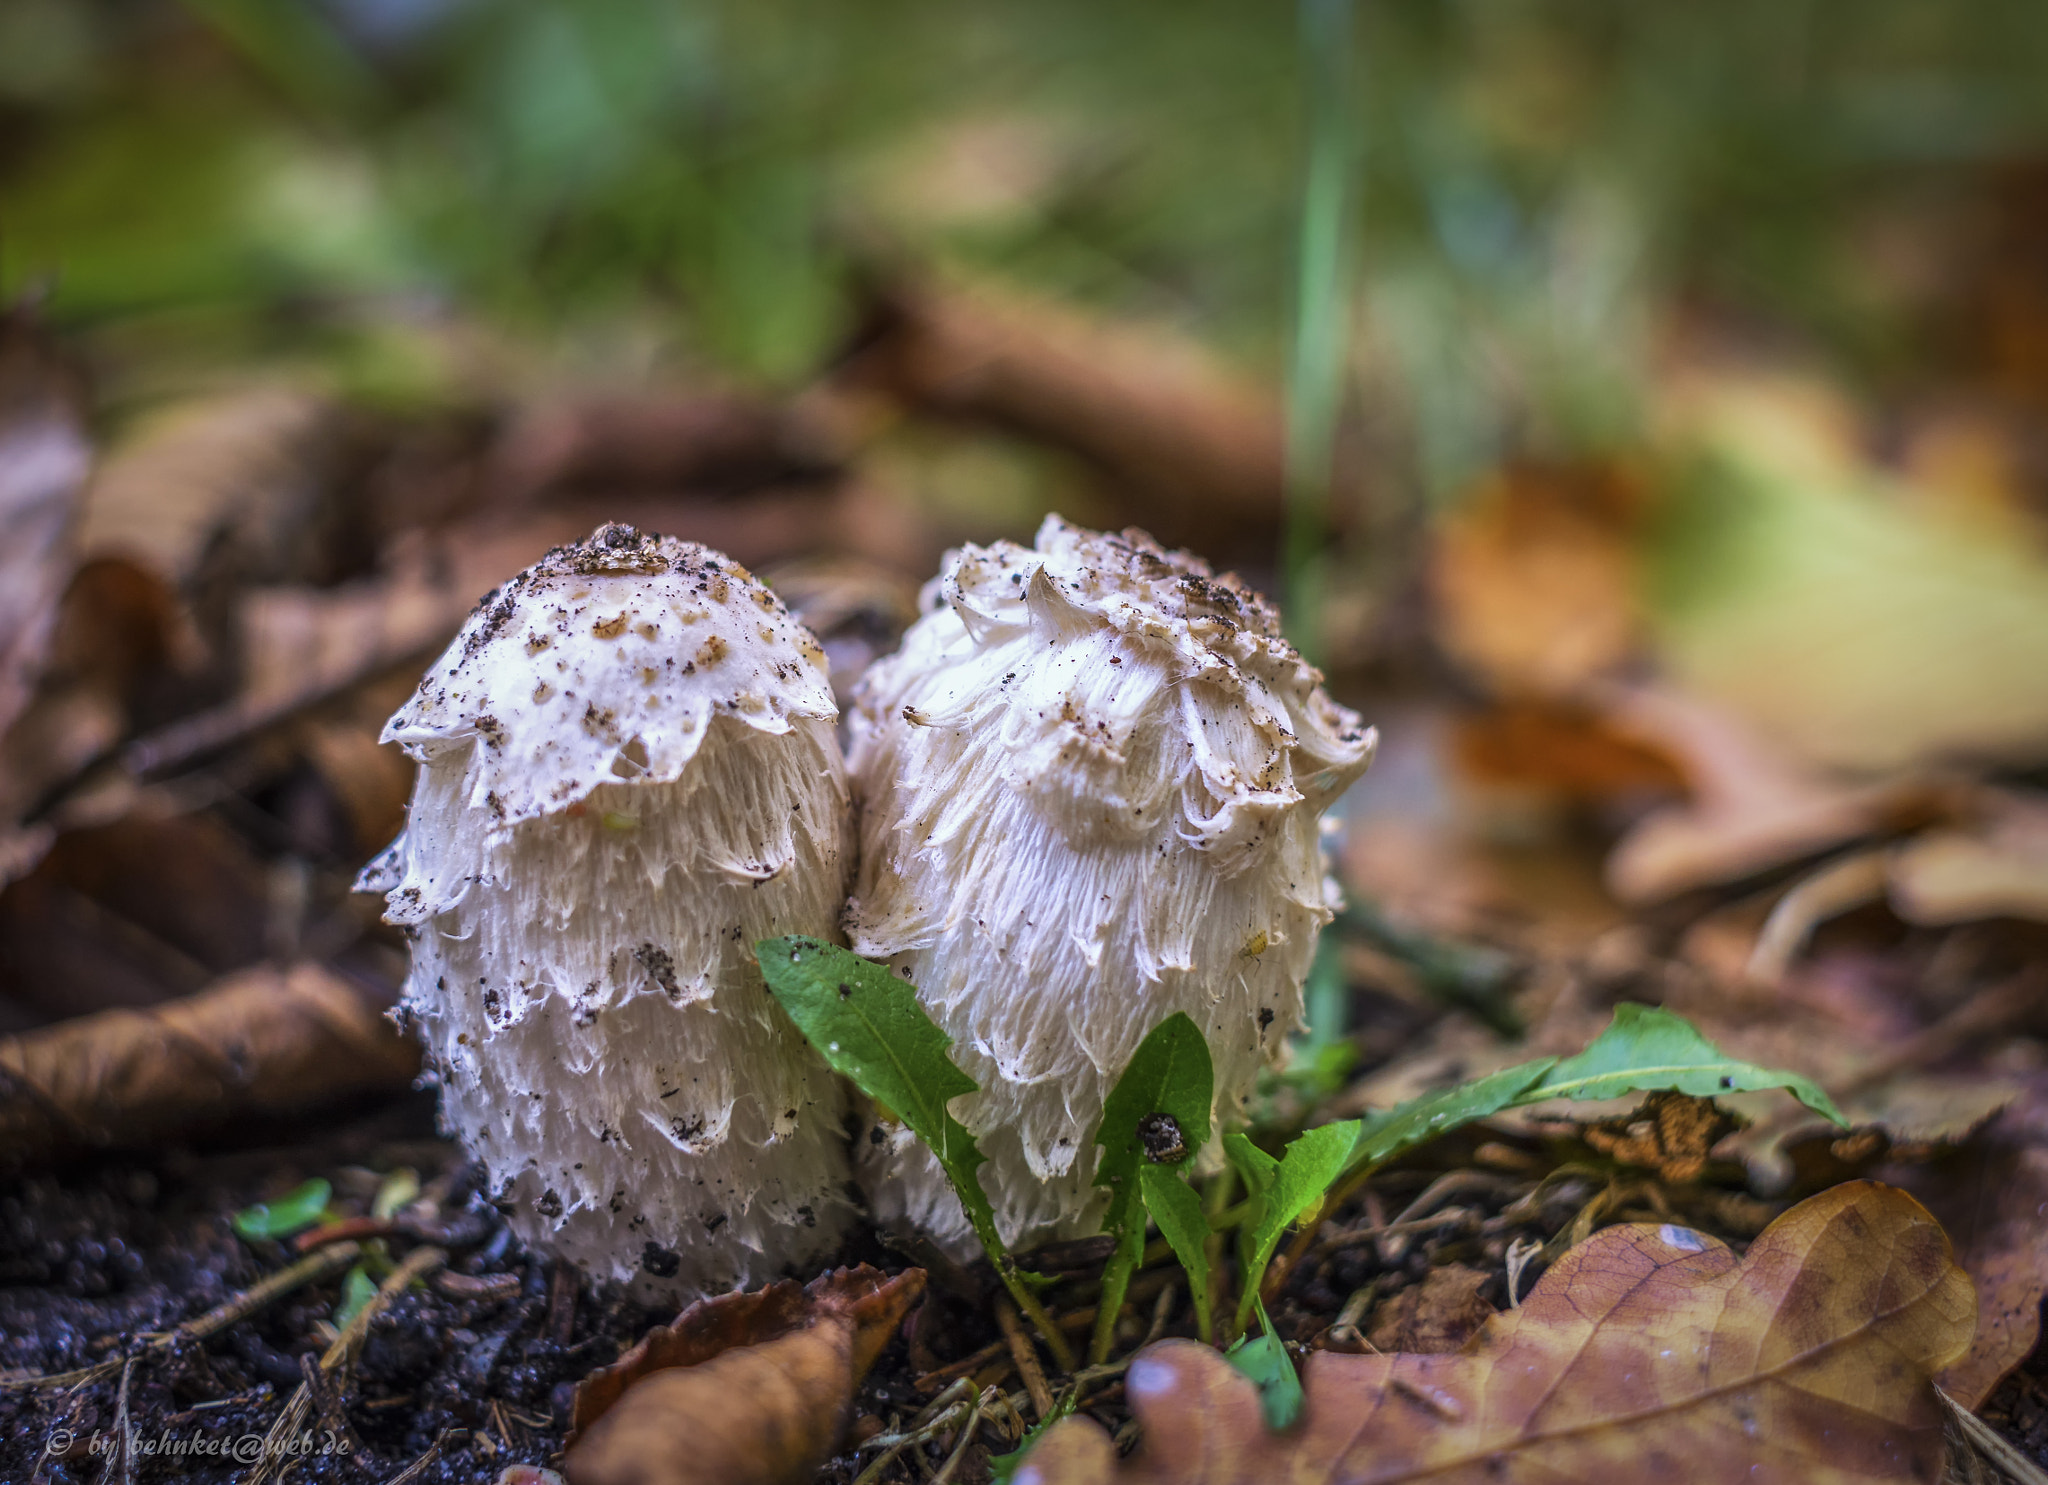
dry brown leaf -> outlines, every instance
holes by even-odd
[[[775,480],[829,474],[836,468],[826,436],[789,406],[679,388],[543,398],[514,412],[490,453],[484,478],[498,501],[517,505],[582,490],[615,497],[621,490],[750,490]]]
[[[1496,473],[1439,524],[1430,569],[1439,640],[1454,660],[1502,696],[1569,697],[1594,678],[1621,667],[1638,652],[1642,629],[1636,545],[1646,497],[1640,480],[1611,467],[1519,465]]]
[[[1896,849],[1890,863],[1890,902],[1901,917],[1921,925],[1943,925],[1996,916],[2013,916],[2048,922],[2048,797],[2034,791],[1985,789],[1979,795],[1982,817],[1966,828],[1930,831]]]
[[[395,745],[379,745],[377,732],[368,726],[337,723],[313,723],[305,727],[299,737],[300,747],[346,816],[349,842],[359,859],[367,859],[398,834],[404,823],[406,802],[413,786],[413,765]]]
[[[1956,1158],[1899,1174],[1901,1179],[1942,1220],[1955,1238],[1959,1258],[1976,1283],[1980,1301],[1980,1325],[1968,1351],[1941,1374],[1940,1384],[1960,1405],[1974,1410],[1988,1398],[2001,1380],[2031,1353],[2039,1338],[2043,1297],[2048,1293],[2048,1086],[2039,1079]]]
[[[1059,1425],[1016,1474],[1016,1485],[1251,1485],[1429,1481],[1443,1485],[1641,1479],[1822,1485],[1939,1479],[1944,1422],[1931,1377],[1966,1350],[1975,1324],[1976,1298],[1941,1229],[1918,1202],[1895,1188],[1860,1181],[1819,1194],[1778,1218],[1740,1259],[1720,1242],[1672,1225],[1611,1226],[1565,1254],[1517,1309],[1495,1316],[1463,1352],[1447,1356],[1314,1354],[1305,1368],[1303,1420],[1285,1436],[1266,1431],[1254,1388],[1211,1348],[1174,1340],[1143,1351],[1126,1376],[1127,1393],[1145,1431],[1138,1451],[1120,1464],[1100,1425],[1075,1418]]]
[[[1603,709],[1610,725],[1677,760],[1693,792],[1691,802],[1650,813],[1618,842],[1607,862],[1608,886],[1625,902],[1650,904],[1694,888],[1735,882],[1884,831],[1944,817],[1956,808],[1952,790],[1920,777],[1904,777],[1867,784],[1845,784],[1823,777],[1785,757],[1729,714],[1700,701],[1664,689],[1605,692]]]
[[[10,835],[6,829],[117,744],[130,725],[130,699],[153,686],[159,694],[191,658],[191,631],[180,615],[177,597],[163,580],[123,559],[101,558],[80,563],[62,597],[39,684],[27,708],[0,737],[0,887],[32,870],[56,835],[51,813]]]
[[[325,396],[300,388],[268,383],[196,398],[154,412],[120,441],[96,472],[86,497],[79,546],[89,556],[116,555],[135,561],[183,588],[197,576],[218,541],[227,540],[234,568],[274,578],[295,572],[306,547],[326,534],[317,515],[324,453],[334,437],[339,411]]]
[[[1420,1284],[1404,1289],[1375,1308],[1368,1340],[1377,1351],[1434,1354],[1456,1352],[1497,1312],[1480,1292],[1495,1277],[1488,1272],[1456,1263],[1432,1268]]]
[[[1621,1164],[1654,1170],[1665,1182],[1680,1184],[1698,1181],[1717,1142],[1737,1127],[1738,1121],[1721,1109],[1714,1100],[1665,1091],[1651,1093],[1637,1110],[1624,1116],[1587,1125],[1579,1133],[1590,1147]]]
[[[59,1020],[123,1006],[140,1007],[202,990],[219,977],[263,958],[270,889],[268,872],[235,834],[208,815],[166,812],[159,800],[149,799],[110,822],[59,833],[37,866],[0,891],[0,999],[33,1022]]]
[[[801,1288],[790,1280],[750,1293],[726,1295],[692,1304],[669,1326],[654,1330],[616,1364],[592,1374],[577,1389],[565,1472],[572,1485],[794,1485],[808,1480],[834,1448],[849,1420],[853,1390],[923,1290],[924,1272],[913,1268],[891,1278],[866,1265],[834,1271]]]
[[[283,970],[265,966],[238,973],[206,991],[145,1010],[110,1010],[0,1040],[0,1164],[17,1167],[83,1149],[157,1144],[225,1119],[302,1109],[347,1092],[403,1088],[418,1071],[418,1052],[384,1017],[389,1000],[318,965],[302,964]]]
[[[2025,1092],[2022,1080],[1978,1069],[1967,1073],[1931,1073],[1919,1069],[1843,1092],[1837,1102],[1851,1125],[1846,1131],[1803,1110],[1796,1113],[1777,1107],[1716,1146],[1715,1157],[1741,1163],[1754,1192],[1773,1194],[1814,1190],[1872,1171],[1887,1161],[1919,1161],[1941,1158],[1961,1146]]]
[[[1684,793],[1687,775],[1664,750],[1615,730],[1595,709],[1576,702],[1517,700],[1460,717],[1454,740],[1455,756],[1463,781],[1495,789],[1520,790],[1575,802],[1599,802],[1620,797]]]
[[[857,363],[855,373],[934,413],[988,423],[1071,450],[1107,472],[1136,519],[1169,543],[1216,551],[1270,537],[1279,518],[1283,483],[1283,425],[1276,400],[1222,371],[1200,346],[1168,334],[1086,321],[1056,304],[927,282],[895,291],[878,315],[882,332]]]

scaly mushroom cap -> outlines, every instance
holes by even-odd
[[[1228,1119],[1302,1017],[1301,988],[1336,890],[1325,878],[1316,818],[1369,764],[1376,736],[1322,691],[1319,676],[1282,638],[1274,609],[1236,580],[1132,530],[1119,537],[1085,531],[1048,517],[1032,550],[1005,542],[951,552],[898,653],[874,665],[858,687],[848,757],[860,805],[861,868],[848,920],[854,949],[904,970],[981,1090],[952,1106],[990,1158],[981,1172],[1007,1243],[1085,1235],[1099,1219],[1092,1138],[1108,1090],[1146,1033],[1178,1009],[1204,1027],[1216,1066],[1219,1114]],[[918,1224],[964,1251],[968,1230],[933,1161],[907,1135],[882,1126],[856,1145],[878,1218]]]
[[[675,1296],[719,1292],[829,1252],[850,1220],[841,1087],[765,992],[750,946],[765,935],[834,933],[844,892],[848,799],[822,651],[770,591],[735,562],[700,546],[611,526],[555,552],[486,598],[383,733],[421,763],[406,831],[358,885],[388,891],[387,920],[407,927],[414,951],[403,1012],[416,1020],[441,1089],[443,1120],[485,1164],[520,1236],[611,1280],[638,1276],[641,1289]]]

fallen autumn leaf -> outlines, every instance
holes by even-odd
[[[591,1374],[577,1389],[565,1472],[570,1485],[766,1485],[807,1480],[834,1448],[848,1421],[853,1390],[925,1287],[923,1270],[911,1269],[890,1278],[865,1265],[830,1272],[802,1288],[788,1280],[755,1292],[722,1295],[692,1304],[669,1326],[654,1330],[614,1365]]]
[[[1942,1466],[1942,1413],[1930,1378],[1968,1346],[1975,1325],[1976,1295],[1937,1222],[1905,1192],[1860,1181],[1828,1189],[1777,1219],[1741,1258],[1712,1238],[1671,1224],[1612,1226],[1568,1252],[1517,1309],[1494,1317],[1462,1352],[1446,1356],[1315,1354],[1306,1367],[1303,1424],[1287,1435],[1265,1430],[1255,1389],[1206,1347],[1169,1340],[1141,1353],[1127,1375],[1127,1390],[1144,1429],[1142,1446],[1122,1464],[1100,1426],[1078,1418],[1059,1425],[1018,1472],[1016,1485],[1233,1485],[1237,1482],[1521,1482],[1631,1478],[1845,1485],[1850,1482],[1935,1481]]]

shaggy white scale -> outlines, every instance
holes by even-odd
[[[415,1020],[440,1089],[443,1120],[486,1165],[519,1235],[604,1277],[677,1298],[719,1292],[813,1263],[834,1248],[851,1219],[841,1086],[772,1003],[751,954],[757,939],[790,932],[834,936],[845,889],[848,798],[822,650],[770,591],[732,560],[696,545],[610,526],[549,556],[486,599],[384,731],[421,764],[406,830],[358,885],[388,892],[388,920],[408,928],[414,951],[403,1011]]]
[[[1219,1117],[1229,1120],[1302,1017],[1302,985],[1335,899],[1318,843],[1318,816],[1368,767],[1376,737],[1321,689],[1321,677],[1282,639],[1275,611],[1235,579],[1133,531],[1119,537],[1086,532],[1051,517],[1031,550],[1008,542],[950,552],[899,652],[873,666],[857,689],[848,759],[860,808],[861,866],[848,920],[854,948],[904,972],[982,1090],[952,1105],[989,1158],[981,1173],[1006,1244],[1092,1233],[1107,1194],[1093,1188],[1093,1133],[1109,1088],[1148,1030],[1177,1010],[1203,1027],[1214,1056]],[[901,1130],[878,1124],[856,1149],[876,1218],[911,1223],[966,1254],[970,1231],[932,1156]]]

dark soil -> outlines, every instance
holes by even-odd
[[[431,1100],[418,1096],[276,1145],[167,1157],[148,1164],[109,1163],[6,1182],[0,1201],[0,1369],[37,1373],[65,1371],[131,1351],[138,1337],[200,1314],[295,1258],[283,1243],[237,1237],[231,1214],[317,1174],[334,1181],[337,1209],[366,1207],[378,1174],[411,1166],[425,1182],[453,1177],[443,1210],[468,1241],[450,1251],[452,1274],[518,1278],[510,1298],[453,1298],[427,1286],[414,1287],[372,1320],[341,1420],[315,1420],[304,1458],[289,1477],[306,1485],[387,1479],[424,1454],[446,1430],[462,1430],[418,1479],[427,1483],[490,1480],[508,1463],[548,1464],[560,1452],[568,1386],[635,1340],[656,1317],[628,1304],[601,1301],[556,1278],[549,1261],[521,1252],[461,1168],[458,1148],[433,1136]],[[134,1366],[128,1404],[137,1447],[136,1481],[231,1482],[248,1464],[220,1455],[263,1435],[300,1379],[299,1358],[325,1350],[321,1327],[341,1297],[341,1275],[292,1294],[203,1344]],[[14,1388],[0,1393],[0,1481],[99,1481],[114,1443],[119,1377],[70,1391]],[[388,1239],[394,1258],[412,1241]]]
[[[443,1180],[452,1275],[517,1279],[507,1298],[458,1297],[417,1285],[375,1317],[337,1416],[314,1419],[286,1479],[306,1485],[358,1485],[391,1479],[441,1443],[441,1451],[408,1485],[491,1481],[512,1463],[558,1467],[573,1384],[671,1316],[589,1289],[514,1243],[451,1144],[434,1137],[430,1099],[420,1094],[311,1125],[263,1130],[264,1141],[167,1154],[152,1160],[106,1161],[0,1182],[0,1370],[18,1375],[61,1372],[136,1352],[143,1338],[207,1311],[297,1257],[288,1244],[238,1237],[231,1215],[317,1174],[334,1182],[336,1210],[365,1210],[381,1175],[408,1166],[427,1184]],[[1400,1299],[1442,1270],[1484,1271],[1466,1319],[1507,1303],[1502,1273],[1510,1243],[1545,1244],[1565,1232],[1603,1182],[1568,1173],[1537,1184],[1559,1154],[1494,1142],[1479,1150],[1453,1138],[1416,1163],[1384,1172],[1322,1231],[1379,1226],[1431,1191],[1438,1226],[1311,1256],[1292,1272],[1273,1310],[1276,1329],[1296,1345],[1362,1349],[1373,1326],[1427,1306]],[[344,1281],[338,1276],[300,1290],[201,1344],[136,1362],[127,1389],[135,1483],[239,1481],[249,1467],[231,1451],[254,1447],[300,1380],[300,1358],[321,1353]],[[110,1466],[121,1394],[118,1374],[75,1389],[0,1389],[0,1481],[7,1485],[76,1485],[124,1478]],[[856,1396],[855,1438],[895,1428],[916,1414],[941,1384],[919,1379],[1000,1339],[971,1274],[941,1275]],[[2040,1348],[1984,1408],[1983,1415],[2033,1457],[2048,1463],[2048,1348]],[[1139,1275],[1119,1333],[1120,1351],[1138,1344],[1163,1314],[1162,1335],[1194,1333],[1171,1262]],[[1678,1216],[1741,1247],[1771,1211],[1707,1181]],[[1130,1421],[1119,1384],[1111,1379],[1082,1408],[1115,1434]],[[1096,1283],[1082,1260],[1048,1298],[1057,1311],[1093,1304]],[[900,1271],[908,1262],[870,1240],[842,1258]],[[819,1480],[846,1485],[873,1456],[847,1453],[829,1463]],[[1020,1386],[1004,1354],[973,1374],[980,1385]],[[956,1479],[986,1480],[985,1449],[976,1445]],[[1619,1208],[1613,1218],[1670,1217],[1670,1210]],[[923,1451],[935,1468],[954,1442],[944,1436]],[[1522,1292],[1542,1273],[1540,1256],[1522,1274]],[[386,1239],[396,1260],[415,1239]],[[1348,1304],[1357,1324],[1332,1331]],[[892,1479],[915,1478],[905,1456]]]

